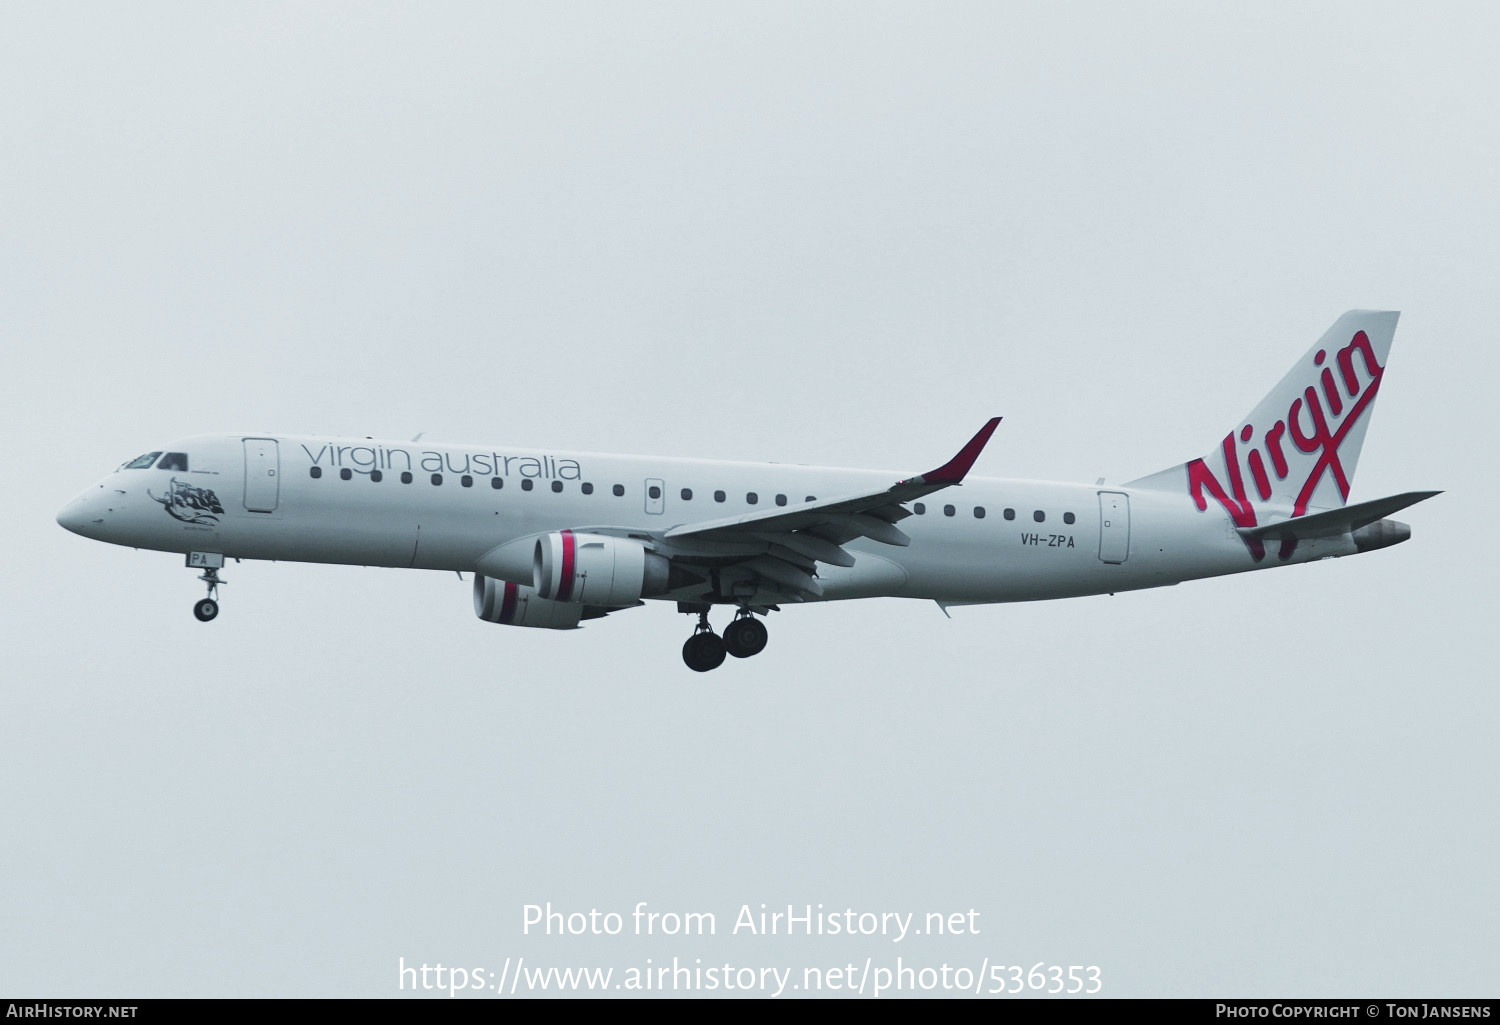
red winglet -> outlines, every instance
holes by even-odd
[[[1001,421],[999,416],[988,421],[964,447],[946,464],[920,476],[923,482],[929,484],[957,484],[961,482],[972,466]]]

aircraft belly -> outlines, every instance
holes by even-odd
[[[411,566],[418,533],[413,518],[395,510],[374,512],[367,508],[338,508],[327,505],[291,507],[285,501],[276,514],[241,513],[225,532],[224,553],[235,557],[276,560],[393,567]]]
[[[824,587],[823,600],[831,600],[898,595],[903,594],[908,582],[908,574],[902,567],[887,559],[864,551],[854,552],[855,566],[841,567],[824,564],[818,565],[818,582]]]
[[[1040,535],[1036,543],[1018,536],[990,540],[986,543],[942,552],[941,557],[916,553],[908,564],[912,581],[903,594],[910,597],[958,602],[997,602],[1028,601],[1093,594],[1108,590],[1125,575],[1123,568],[1099,563],[1094,551],[1081,536],[1069,547],[1069,536]]]

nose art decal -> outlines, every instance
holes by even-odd
[[[159,497],[147,491],[148,496],[165,507],[166,512],[179,521],[194,524],[216,524],[225,512],[215,493],[209,489],[192,486],[173,477],[167,494]]]

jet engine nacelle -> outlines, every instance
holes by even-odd
[[[552,601],[539,596],[533,588],[495,579],[475,573],[473,590],[475,613],[479,618],[488,622],[510,625],[551,629],[577,629],[586,609],[581,603]]]
[[[669,560],[660,554],[648,551],[639,541],[563,530],[540,537],[535,544],[533,564],[535,590],[542,598],[562,602],[606,606],[629,605],[642,598],[664,593],[668,590]]]

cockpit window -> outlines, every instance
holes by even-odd
[[[162,454],[159,450],[141,456],[123,465],[120,469],[139,469],[150,468],[157,459]]]
[[[162,456],[156,468],[166,470],[187,471],[188,465],[187,454],[178,452],[169,452]]]

